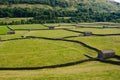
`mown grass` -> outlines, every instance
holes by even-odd
[[[87,59],[83,54],[87,54],[91,56],[96,57],[98,53],[94,51],[84,47],[81,45],[76,43],[63,41],[57,40],[59,41],[51,40],[47,40],[38,38],[35,39],[31,39],[13,40],[4,42],[0,42],[0,67],[23,67],[28,66],[26,67],[36,66],[40,66],[58,64],[70,62]],[[120,69],[118,65],[108,64],[110,63],[104,63],[96,61],[90,61],[92,62],[88,62],[76,65],[65,67],[50,69],[34,70],[26,71],[28,70],[20,71],[0,71],[0,79],[3,80],[116,80],[114,79],[119,80],[120,76]],[[120,36],[87,36],[85,37],[81,35],[79,37],[69,38],[65,38],[67,39],[81,41],[93,47],[97,48],[101,50],[108,49],[112,49],[117,53],[115,54],[120,55],[120,49],[119,51],[120,43]],[[43,37],[54,38],[61,38],[69,36],[78,36],[80,33],[71,32],[63,30],[45,30],[29,31],[25,30],[23,31],[16,31],[16,35],[2,35],[2,40],[5,40],[15,38],[19,38],[22,36],[20,35],[31,36]],[[78,29],[73,29],[71,30],[86,31],[91,31],[96,34],[114,34],[119,33],[120,30],[116,28],[111,29],[107,29],[87,28],[76,28]],[[24,25],[21,25],[20,29],[23,29]],[[39,27],[38,23],[37,25],[33,25],[37,27]],[[68,25],[64,27],[69,27]],[[31,26],[30,26],[30,27],[34,28]],[[17,27],[16,25],[15,28]]]
[[[120,29],[116,28],[112,29],[114,28],[107,28],[103,29],[103,28],[100,29],[96,28],[98,29],[94,28],[79,28],[75,29],[71,29],[73,30],[80,31],[84,32],[89,31],[93,32],[93,34],[115,34],[119,33],[120,35]]]

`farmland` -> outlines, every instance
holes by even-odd
[[[7,30],[8,31],[10,30],[5,26],[0,26],[0,34],[6,34]]]
[[[10,30],[5,26],[1,26],[0,29],[0,34],[1,39],[0,44],[0,68],[9,68],[30,67],[37,67],[53,65],[71,63],[69,62],[74,62],[89,59],[83,54],[87,54],[93,57],[97,57],[97,53],[95,50],[85,46],[83,45],[85,44],[91,47],[95,48],[99,50],[113,49],[116,53],[116,55],[120,55],[120,48],[119,50],[120,44],[120,24],[110,23],[90,23],[70,24],[61,23],[59,24],[47,24],[41,25],[43,24],[19,25],[9,25],[9,28],[15,30],[16,34],[8,35],[6,35],[6,32]],[[4,70],[0,71],[0,80],[81,80],[100,80],[98,79],[105,80],[118,80],[120,77],[120,70],[119,65],[118,65],[96,61],[87,61],[84,63],[75,63],[70,66],[66,66],[55,68],[50,68],[52,69],[47,68],[35,70],[15,70],[17,71],[11,70]],[[103,34],[101,35],[110,34],[119,34],[117,35],[112,35],[100,36],[96,35],[88,36],[82,36],[84,35],[80,32],[84,32],[85,31],[91,31],[95,34]],[[49,30],[48,26],[55,26],[55,30]],[[111,28],[102,28],[103,25],[107,25]],[[120,59],[115,59],[113,58],[109,60],[112,60],[119,61]],[[75,26],[84,26],[84,28],[78,27]],[[28,36],[33,36],[30,38],[25,38]],[[22,36],[26,37],[24,38],[20,37]]]

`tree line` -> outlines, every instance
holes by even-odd
[[[64,8],[70,6],[66,1],[54,0],[0,0],[0,4],[10,5],[15,4],[40,4],[49,5],[53,7],[57,6],[64,7]]]
[[[29,19],[25,21],[26,20],[17,21],[13,21],[9,23],[4,22],[0,22],[0,24],[25,24],[40,23],[55,23],[68,22],[66,23],[77,22],[75,23],[80,22],[120,22],[120,11],[116,12],[109,12],[111,13],[104,12],[100,13],[102,12],[95,12],[93,9],[89,8],[88,9],[80,8],[79,9],[75,11],[71,11],[63,9],[47,9],[31,8],[1,8],[0,11],[0,16],[1,18],[10,17],[10,18],[19,17],[19,18],[22,17],[33,17],[33,19]],[[69,17],[70,18],[65,18],[65,17]]]

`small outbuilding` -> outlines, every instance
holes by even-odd
[[[84,34],[82,35],[87,36],[91,36],[92,34],[92,32],[88,31],[82,33]]]
[[[15,31],[8,31],[7,34],[15,34]]]
[[[22,38],[24,38],[23,34],[21,37]]]
[[[103,28],[108,28],[108,26],[107,25],[103,25]]]
[[[98,54],[98,58],[101,59],[111,58],[115,56],[115,51],[111,50],[100,50]]]
[[[51,30],[54,30],[56,28],[53,26],[49,26],[50,31]]]
[[[62,24],[58,24],[59,28],[61,25]]]
[[[84,26],[80,26],[80,28],[84,28]]]
[[[79,26],[77,25],[74,27],[79,28],[84,28],[84,26]]]

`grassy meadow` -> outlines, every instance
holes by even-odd
[[[57,28],[66,28],[72,30],[85,32],[83,31],[91,31],[96,34],[115,34],[120,33],[120,29],[118,28],[108,28],[104,29],[100,28],[76,28],[74,25],[76,24],[66,24],[60,23],[61,26],[57,26],[60,24],[47,24],[43,25],[39,24],[23,25],[10,25],[9,27],[17,31],[16,32],[16,34],[10,35],[0,35],[2,41],[0,41],[0,68],[3,67],[11,67],[9,68],[16,67],[35,67],[51,65],[68,63],[69,62],[74,62],[76,61],[88,59],[88,58],[83,55],[86,54],[95,57],[97,56],[97,52],[86,47],[84,47],[80,44],[73,42],[58,40],[52,40],[58,38],[63,38],[67,40],[72,40],[81,41],[88,45],[96,48],[100,50],[112,49],[117,53],[115,54],[120,55],[120,37],[119,35],[111,36],[84,36],[80,33],[73,32],[65,30],[59,29]],[[22,70],[24,71],[16,70],[17,71],[11,70],[0,70],[0,80],[116,80],[114,79],[119,80],[120,76],[120,66],[107,63],[103,63],[98,61],[89,61],[91,62],[80,63],[82,64],[73,65],[65,67],[47,69],[29,70]],[[110,23],[89,23],[89,26],[102,27],[102,25],[108,24],[113,25],[119,27],[119,25],[118,24]],[[0,34],[2,34],[9,30],[9,29],[4,26],[0,26]],[[56,30],[32,30],[32,29],[48,29],[46,26],[51,26],[55,26]],[[26,36],[35,36],[39,38],[35,38],[25,39],[20,37],[23,35]],[[88,23],[80,23],[79,25],[83,24],[88,26]],[[75,37],[68,37],[70,36],[77,36]],[[29,29],[28,30],[23,30],[21,29],[27,29]],[[51,38],[49,39],[44,39],[46,38]],[[20,38],[18,41],[17,38]],[[20,29],[22,30],[18,30],[16,29]],[[30,28],[31,30],[32,31],[29,31]],[[117,59],[113,59],[111,60],[115,60]],[[45,38],[40,38],[43,37]]]
[[[29,24],[25,24],[23,25],[10,25],[9,27],[14,30],[22,30],[20,29],[24,30],[25,28],[25,30],[36,29],[47,29],[49,28],[45,26],[40,24],[31,24],[33,25]]]
[[[0,36],[2,34],[6,34],[8,30],[9,32],[9,29],[5,26],[0,26]]]

